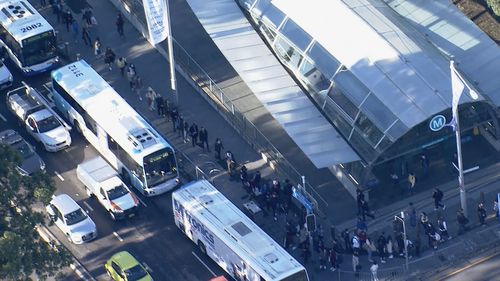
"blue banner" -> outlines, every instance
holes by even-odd
[[[302,194],[298,188],[294,187],[293,188],[293,197],[297,199],[305,208],[308,214],[312,214],[313,212],[313,206],[311,202],[307,199],[307,197]]]

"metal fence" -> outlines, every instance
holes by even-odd
[[[226,96],[223,91],[208,74],[189,54],[174,38],[174,54],[176,62],[176,66],[182,70],[183,74],[193,82],[192,84],[198,87],[199,92],[204,93],[206,98],[215,108],[247,142],[250,146],[264,157],[281,178],[287,178],[293,181],[301,182],[301,175],[295,168],[254,124],[244,116],[244,114],[232,103],[231,99]],[[113,2],[120,4],[128,15],[132,17],[139,26],[136,27],[144,33],[146,25],[142,1],[136,0],[110,0]],[[320,199],[321,203],[326,206],[329,205],[319,195],[310,184],[306,182],[306,186],[301,188],[301,191],[304,195],[312,204],[316,212],[321,214],[316,197]],[[185,158],[183,169],[201,177],[211,177],[201,170],[184,154],[180,159]],[[167,44],[164,42],[156,46],[166,52]]]

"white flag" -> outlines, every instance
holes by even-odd
[[[152,45],[156,45],[166,39],[169,34],[169,28],[170,20],[168,17],[166,2],[168,0],[143,0],[143,4],[149,32],[149,40]]]
[[[450,61],[451,78],[452,88],[452,107],[453,119],[457,120],[456,119],[454,115],[458,113],[458,106],[460,98],[466,88],[467,88],[469,96],[474,100],[478,99],[478,94],[470,87],[466,84],[464,80],[460,75],[455,68],[454,63],[453,61]]]

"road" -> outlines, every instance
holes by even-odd
[[[106,260],[113,254],[119,251],[126,250],[132,253],[149,268],[155,280],[207,280],[216,275],[225,274],[215,263],[200,254],[196,246],[182,234],[175,225],[173,220],[170,194],[163,195],[155,198],[141,198],[143,205],[137,217],[129,220],[116,222],[112,220],[104,209],[95,200],[88,198],[82,185],[76,177],[75,169],[78,164],[97,155],[97,151],[88,145],[86,141],[73,130],[72,134],[73,144],[66,150],[56,153],[50,153],[43,151],[37,147],[37,151],[44,160],[46,164],[47,173],[52,176],[57,188],[56,194],[67,193],[85,209],[96,224],[99,235],[95,241],[81,245],[72,245],[55,226],[49,226],[50,231],[60,240],[97,280],[107,280],[103,266]],[[15,118],[7,109],[5,100],[0,101],[0,130],[11,128],[21,133],[30,143],[35,144],[33,139],[25,132],[24,128],[19,127]],[[6,63],[13,74],[16,82],[13,88],[20,86],[20,81],[25,81],[36,88],[41,88],[43,84],[49,81],[49,73],[29,78],[23,77],[8,60]],[[75,280],[73,275],[65,280]]]
[[[477,281],[481,281],[500,280],[500,253],[497,253],[496,255],[480,261],[462,269],[451,276],[447,277],[441,280],[454,281],[465,281],[472,280]]]

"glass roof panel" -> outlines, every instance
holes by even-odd
[[[340,65],[340,62],[336,59],[322,47],[319,43],[315,42],[307,54],[314,62],[315,64],[321,71],[326,77],[331,78]]]
[[[370,119],[381,131],[385,131],[397,118],[372,92],[368,97],[361,106],[362,111],[367,115]]]
[[[365,98],[369,92],[369,89],[361,82],[348,70],[344,70],[339,72],[334,78],[334,80],[337,84],[342,90],[351,100],[355,105],[359,106]]]
[[[266,10],[270,4],[270,0],[257,0],[257,2],[251,12],[257,17],[260,17]],[[239,1],[253,2],[253,0],[241,0]]]
[[[386,133],[386,134],[392,142],[393,142],[407,132],[408,128],[408,127],[405,126],[401,120],[397,120],[389,129]]]
[[[268,5],[269,7],[262,12],[264,12],[262,17],[264,21],[265,21],[271,24],[276,28],[278,27],[285,18],[285,14],[280,10],[274,6],[272,5]],[[258,5],[259,7],[259,3],[263,1],[259,1]]]
[[[287,19],[287,20],[280,31],[281,33],[297,47],[301,50],[304,51],[310,43],[312,39],[312,37],[308,34],[301,28],[291,19]]]

